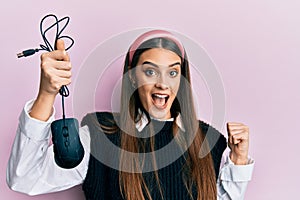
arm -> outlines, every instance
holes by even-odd
[[[54,155],[52,145],[49,146],[49,139],[51,134],[50,127],[50,122],[54,119],[53,115],[45,122],[31,118],[28,113],[33,103],[32,101],[27,103],[19,118],[19,124],[7,168],[7,185],[13,190],[31,195],[34,195],[59,191],[69,188],[82,183],[86,175],[89,158],[89,131],[87,126],[80,128],[80,139],[85,149],[85,155],[81,163],[76,167],[72,169],[64,169],[57,166],[54,160]]]
[[[57,40],[57,50],[45,53],[41,55],[41,74],[40,85],[37,99],[33,102],[27,103],[19,119],[19,124],[7,168],[7,183],[10,188],[14,190],[32,195],[62,190],[81,183],[85,176],[89,154],[86,153],[84,159],[80,165],[74,169],[68,170],[62,169],[57,166],[54,161],[53,148],[49,143],[50,135],[50,125],[54,118],[54,113],[53,104],[56,96],[62,85],[68,85],[71,81],[71,65],[69,57],[64,49],[64,42],[61,40]],[[88,133],[87,127],[81,129],[80,132]],[[79,139],[85,139],[85,135]],[[88,142],[81,142],[88,145]],[[84,152],[89,152],[88,149]]]
[[[254,166],[254,161],[248,157],[249,141],[249,127],[241,123],[233,122],[227,123],[228,141],[228,145],[230,149],[229,155],[226,156],[226,160],[224,165],[220,171],[217,183],[218,191],[218,199],[234,199],[240,200],[244,199],[244,196],[248,183],[251,179]]]
[[[249,181],[251,180],[254,167],[254,160],[250,158],[249,157],[246,165],[237,165],[232,162],[227,152],[224,152],[223,156],[223,160],[217,182],[217,194],[218,200],[243,200],[247,187]]]

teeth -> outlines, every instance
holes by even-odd
[[[167,95],[162,95],[158,94],[154,94],[152,95],[158,98],[167,98],[169,96]]]

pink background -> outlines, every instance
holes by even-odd
[[[223,1],[193,1],[189,0],[181,1],[174,0],[162,1],[157,0],[147,1],[136,0],[118,1],[113,0],[104,2],[96,1],[47,1],[21,1],[11,0],[1,4],[1,23],[0,52],[2,63],[0,68],[1,104],[0,125],[1,129],[0,152],[0,189],[1,199],[23,200],[28,199],[59,200],[84,198],[80,186],[62,192],[32,197],[12,191],[7,187],[5,179],[5,172],[18,121],[19,114],[26,101],[35,97],[38,89],[39,73],[39,56],[17,60],[16,53],[27,48],[37,47],[42,41],[39,32],[39,23],[41,18],[48,13],[54,13],[61,17],[68,15],[72,18],[67,31],[75,38],[76,43],[70,52],[73,65],[73,79],[76,80],[78,69],[90,52],[97,45],[112,36],[121,32],[144,27],[159,27],[177,31],[191,38],[204,47],[218,68],[223,80],[226,94],[226,121],[240,121],[250,126],[251,138],[250,155],[255,158],[256,163],[253,179],[249,185],[245,199],[293,199],[297,198],[299,182],[298,167],[300,163],[299,149],[300,131],[299,125],[300,97],[299,87],[300,79],[300,61],[299,57],[300,47],[300,4],[298,0],[274,1],[263,1],[259,0],[235,1],[231,0]],[[57,115],[60,116],[60,101],[59,97],[56,106],[58,110]],[[68,106],[72,103],[71,98],[67,100]],[[71,107],[67,106],[68,113],[72,112]]]

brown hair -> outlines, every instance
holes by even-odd
[[[182,176],[190,196],[193,200],[192,187],[195,187],[197,191],[197,200],[207,199],[214,200],[217,198],[216,185],[216,179],[212,157],[210,153],[204,157],[200,158],[201,151],[205,152],[209,152],[209,144],[204,140],[205,136],[199,127],[199,123],[196,117],[193,101],[192,92],[190,84],[190,78],[189,63],[185,52],[182,54],[176,43],[169,39],[159,37],[150,39],[141,44],[139,48],[134,52],[132,60],[129,66],[129,52],[127,53],[123,70],[121,99],[120,118],[119,127],[121,134],[121,147],[119,180],[121,193],[126,200],[145,200],[145,194],[148,199],[152,200],[149,187],[145,182],[142,175],[143,161],[137,154],[130,154],[133,156],[128,156],[127,152],[138,153],[142,150],[138,143],[137,132],[135,125],[141,118],[142,114],[146,114],[148,121],[152,121],[149,115],[142,105],[137,90],[132,85],[129,74],[135,68],[141,54],[146,51],[153,48],[163,48],[174,52],[181,57],[182,61],[181,66],[181,77],[179,90],[171,108],[171,115],[175,118],[180,114],[186,131],[181,133],[175,122],[173,125],[173,131],[174,137],[178,134],[184,135],[178,143],[188,148],[188,152],[186,162],[184,168],[186,169]],[[154,170],[156,181],[163,199],[163,192],[161,188],[157,170]],[[150,151],[154,152],[154,137],[150,137]],[[154,169],[158,169],[154,153],[152,155],[152,164]],[[153,132],[153,126],[151,129],[151,123],[149,123],[150,129]]]

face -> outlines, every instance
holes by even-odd
[[[179,56],[175,53],[169,50],[164,49],[160,48],[155,48],[146,51],[142,53],[137,64],[135,72],[135,79],[137,83],[138,88],[138,92],[141,102],[143,106],[151,116],[157,119],[167,119],[171,118],[171,114],[170,110],[175,98],[179,88],[180,83],[181,69],[181,60]]]

